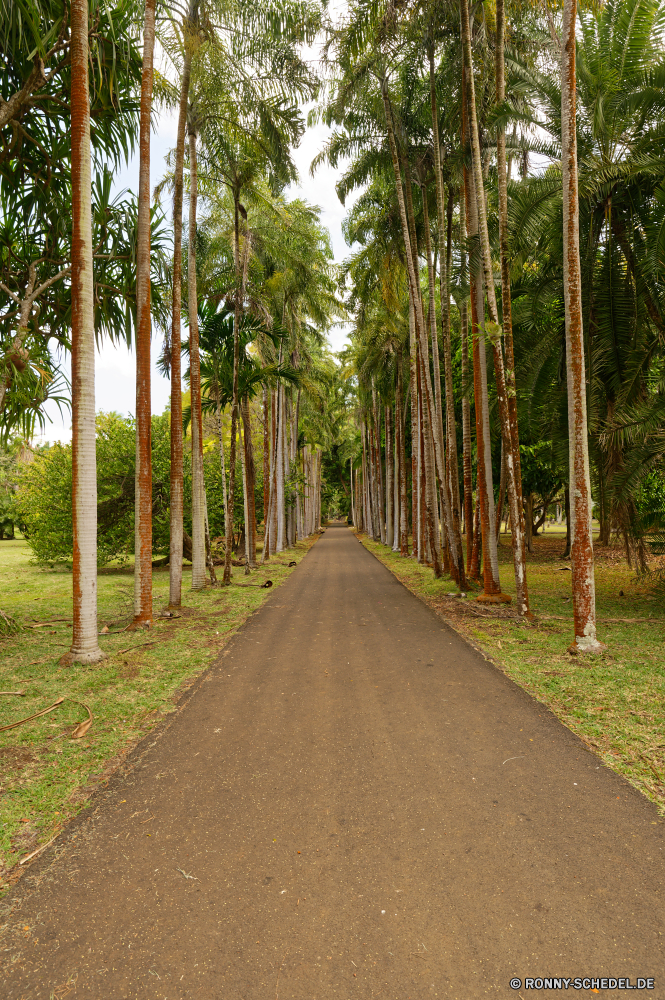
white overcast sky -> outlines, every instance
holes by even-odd
[[[310,164],[325,142],[329,132],[326,126],[319,125],[308,129],[294,155],[301,182],[291,188],[290,195],[302,197],[312,204],[320,206],[322,223],[329,229],[336,262],[341,262],[349,251],[342,234],[341,223],[353,200],[347,200],[346,208],[339,202],[334,186],[341,172],[322,166],[312,179],[309,172]],[[107,342],[103,344],[96,357],[96,409],[132,415],[135,411],[135,353],[123,345],[116,347]],[[165,157],[175,145],[177,119],[175,114],[161,113],[155,115],[151,147],[151,186],[152,190],[165,173]],[[161,335],[158,330],[153,337],[152,413],[162,413],[169,402],[171,384],[155,369],[154,360],[161,351]],[[37,441],[69,441],[71,437],[71,418],[66,410],[62,416],[55,405],[48,405],[47,410],[52,422],[47,424],[44,434],[35,436]],[[138,153],[115,179],[115,186],[118,191],[128,188],[138,191]],[[346,341],[345,329],[339,327],[330,331],[329,340],[333,351],[339,351]],[[318,46],[314,46],[304,56],[314,61],[318,60]],[[338,0],[329,6],[345,7],[344,0]]]

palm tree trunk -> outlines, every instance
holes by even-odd
[[[136,295],[137,301],[136,356],[136,425],[134,618],[136,624],[151,623],[153,614],[152,599],[152,473],[151,440],[151,276],[150,257],[151,226],[150,211],[150,149],[156,0],[146,0],[145,4],[140,119],[139,154],[139,193],[138,198]]]
[[[245,553],[245,574],[249,574],[249,562],[250,558],[249,545],[249,533],[248,529],[249,521],[248,496],[247,464],[246,459],[245,436],[244,420],[240,419],[238,423],[238,430],[241,461],[241,473],[243,492],[243,507],[244,529]],[[241,419],[243,416],[242,411],[243,401],[240,403]]]
[[[418,465],[419,443],[420,438],[418,424],[418,415],[419,411],[417,383],[417,343],[415,331],[415,321],[413,305],[410,298],[409,305],[410,337],[409,372],[410,406],[411,443],[412,529],[412,556],[418,558],[418,544],[420,517],[419,512],[419,480]]]
[[[170,476],[170,564],[169,607],[181,607],[183,546],[183,505],[184,501],[181,363],[182,232],[183,180],[185,139],[189,87],[191,74],[192,46],[186,43],[184,54],[181,82],[174,176],[173,221],[173,244],[171,346],[170,369],[171,373]]]
[[[415,334],[421,350],[427,359],[428,354],[427,343],[417,269],[417,249],[411,235],[411,229],[402,184],[400,162],[394,131],[392,112],[387,87],[387,82],[384,77],[380,82],[385,115],[386,127],[394,174],[396,191],[405,250],[411,304],[413,311]],[[433,404],[433,397],[428,365],[423,365],[424,373],[424,390],[426,394],[426,406],[423,411],[426,452],[426,475],[429,480],[435,475],[435,468],[430,460],[430,448],[434,452],[433,442],[435,437],[432,424]],[[436,488],[434,480],[434,488],[427,493],[426,502],[428,527],[433,548],[433,563],[435,574],[438,578],[441,572],[437,542],[435,535]],[[405,157],[405,168],[406,198],[411,207],[410,215],[413,222],[411,182],[408,172],[408,159]],[[415,237],[415,226],[413,232]]]
[[[501,522],[505,501],[506,475],[506,466],[503,443],[502,441],[501,448],[501,468],[500,475],[499,496],[496,508],[495,519],[495,526],[497,541],[498,541],[500,533]]]
[[[223,438],[222,430],[221,409],[219,401],[219,391],[217,388],[216,393],[216,411],[220,457],[220,462],[222,481],[223,503],[224,515],[225,533],[229,517],[228,500],[226,479]]]
[[[392,548],[394,537],[394,475],[392,429],[392,410],[388,403],[385,407],[385,459],[386,465],[385,488],[385,512],[386,534],[385,544]]]
[[[399,413],[398,409],[397,398],[395,398],[393,416],[393,449],[394,453],[393,462],[393,542],[392,549],[396,552],[400,552],[401,522],[400,489],[401,474],[400,455],[400,440]]]
[[[477,501],[482,539],[483,570],[484,590],[481,596],[485,599],[496,598],[500,593],[497,544],[494,528],[494,496],[491,449],[485,344],[481,328],[484,324],[484,302],[482,271],[471,275],[471,295],[473,358],[477,453]],[[477,194],[475,173],[466,171],[465,178],[467,189],[465,202],[468,215],[468,228],[471,238],[479,238],[479,200]],[[472,96],[465,86],[463,93],[465,121],[466,110],[471,103]],[[467,80],[472,74],[464,67],[463,80]],[[473,568],[477,573],[477,566],[472,557]]]
[[[264,536],[263,545],[262,563],[270,556],[266,553],[269,547],[269,518],[270,496],[270,418],[267,387],[264,383],[263,390],[263,503]]]
[[[249,564],[251,568],[256,568],[256,520],[255,481],[256,477],[252,436],[251,429],[251,419],[248,396],[246,394],[242,401],[242,415],[244,450],[246,474],[247,507],[246,535],[248,539],[248,550]]]
[[[597,653],[604,647],[596,638],[595,583],[591,517],[592,513],[589,465],[582,308],[576,130],[576,0],[564,0],[561,71],[562,115],[562,152],[564,284],[568,410],[571,550],[574,640],[570,650]]]
[[[241,312],[241,279],[239,233],[239,200],[236,192],[234,198],[234,259],[236,283],[234,311],[234,343],[232,389],[231,432],[229,466],[229,518],[226,528],[226,536],[225,559],[223,581],[224,585],[230,585],[231,579],[231,568],[233,537],[233,528],[235,501],[236,457],[236,446],[239,400],[238,386],[239,378],[239,343]]]
[[[472,471],[470,403],[467,388],[469,373],[468,330],[468,299],[465,294],[460,303],[461,368],[463,389],[462,400],[463,462],[464,508],[464,520],[466,535],[467,561],[467,571],[471,564],[473,541],[473,490]],[[466,181],[460,192],[460,241],[461,281],[464,286],[468,278],[467,271],[466,240]],[[463,172],[466,176],[466,167]]]
[[[369,494],[367,468],[367,450],[365,428],[365,422],[361,421],[360,431],[361,433],[362,459],[363,497],[365,528],[368,537],[373,538],[371,515],[368,507],[368,498]]]
[[[91,210],[90,110],[88,76],[88,4],[83,0],[71,0],[71,21],[72,251],[71,287],[72,309],[72,502],[73,534],[73,639],[70,651],[62,657],[61,663],[93,663],[105,658],[98,644],[97,609],[97,485],[96,480],[94,316],[93,299],[94,289]]]
[[[434,167],[438,223],[438,253],[445,385],[446,395],[446,411],[447,467],[444,476],[446,495],[443,502],[449,507],[450,512],[446,519],[447,538],[452,558],[452,573],[461,590],[466,587],[463,551],[461,536],[456,432],[454,409],[450,321],[449,255],[446,243],[446,228],[444,216],[444,195],[440,156],[440,147],[434,59],[434,47],[432,43],[429,52],[430,97],[433,136]],[[440,424],[440,434],[443,443],[444,434],[440,395],[440,381],[437,337],[437,349],[434,361],[434,371],[439,397],[437,402]]]
[[[303,538],[305,534],[300,479],[300,458],[299,435],[299,426],[301,395],[301,389],[298,387],[294,418],[294,444],[293,446],[294,454],[293,458],[296,472],[295,499],[295,541]]]
[[[373,377],[372,380],[373,428],[374,450],[374,464],[375,474],[374,478],[375,486],[375,504],[379,539],[383,545],[386,540],[384,514],[385,510],[384,506],[382,472],[381,445],[381,413],[380,408],[377,404],[377,396]]]
[[[419,363],[420,390],[424,398],[421,414],[423,439],[423,467],[425,479],[424,493],[426,529],[426,548],[430,549],[432,565],[437,579],[441,574],[441,546],[438,522],[438,505],[436,481],[437,469],[441,484],[446,483],[444,444],[437,424],[433,390],[429,367],[429,345],[422,304],[422,298],[418,279],[415,307],[416,331],[421,359]],[[409,160],[406,154],[403,158],[405,177],[405,204],[408,229],[413,258],[414,273],[418,274],[418,250],[412,194],[412,184]],[[445,488],[443,491],[447,537],[450,532],[450,503]]]
[[[505,129],[499,125],[497,132],[497,156],[499,211],[499,232],[501,271],[503,340],[506,360],[505,375],[507,420],[509,426],[513,468],[513,487],[515,496],[510,504],[511,516],[519,520],[517,537],[513,526],[513,546],[517,593],[518,613],[529,614],[528,593],[526,578],[526,561],[520,451],[516,398],[515,365],[513,339],[510,282],[510,255],[508,227],[508,196],[507,189],[508,177]],[[505,0],[496,0],[496,98],[498,106],[505,101],[505,72],[504,59],[505,37]],[[510,459],[506,456],[506,479],[510,478]]]
[[[277,389],[271,392],[271,446],[272,450],[270,488],[271,498],[270,511],[270,555],[276,554],[277,528],[277,437],[279,394]],[[280,361],[281,359],[281,347],[280,349]]]
[[[276,552],[281,552],[285,549],[286,539],[284,480],[285,476],[284,459],[284,437],[285,409],[284,388],[280,384],[277,391],[278,404],[276,449],[277,453],[276,474],[276,498],[277,520]]]
[[[276,476],[276,463],[277,457],[275,436],[276,404],[275,392],[271,391],[271,426],[272,445],[269,471],[268,475],[269,483],[269,496],[268,507],[264,514],[264,518],[266,527],[264,539],[264,546],[261,561],[262,566],[274,553],[276,534],[276,520],[275,516],[276,506],[276,490],[275,486]]]
[[[403,384],[402,354],[400,349],[398,353],[397,366],[396,420],[396,426],[399,432],[399,506],[400,510],[399,521],[400,536],[399,534],[400,555],[404,557],[408,556],[408,519],[406,455],[405,440],[405,420],[402,416],[402,406],[405,406]]]
[[[188,306],[190,357],[190,377],[192,444],[192,590],[204,589],[206,581],[205,544],[205,518],[201,394],[196,256],[197,182],[197,137],[194,125],[190,119],[189,130],[190,189],[188,248]]]
[[[513,445],[508,408],[502,345],[494,283],[491,254],[487,224],[481,154],[477,117],[469,21],[468,0],[460,0],[464,61],[467,72],[469,127],[471,141],[472,161],[482,262],[490,323],[483,324],[493,349],[496,387],[502,438],[505,442],[508,490],[513,536],[513,552],[518,613],[522,615],[529,613],[524,546],[521,513],[518,508],[518,493],[515,476]],[[482,360],[485,337],[480,344],[481,375],[487,376]],[[493,522],[493,497],[489,495],[490,501],[490,522]],[[495,537],[491,526],[491,536]]]

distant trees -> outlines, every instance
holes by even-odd
[[[663,171],[658,152],[662,141],[665,62],[660,44],[665,16],[663,0],[622,0],[578,11],[567,2],[562,15],[550,8],[460,3],[376,4],[353,0],[346,15],[328,29],[329,85],[320,112],[334,132],[314,164],[350,159],[337,188],[342,202],[352,189],[363,189],[347,220],[347,239],[355,248],[344,269],[355,319],[352,354],[357,382],[358,425],[354,517],[373,536],[407,553],[406,531],[416,558],[450,574],[460,584],[478,578],[482,556],[484,593],[479,599],[501,600],[496,529],[508,500],[518,612],[528,614],[525,549],[532,530],[533,470],[549,452],[541,471],[557,483],[571,456],[567,480],[574,565],[575,647],[595,651],[591,512],[600,519],[600,545],[622,534],[630,560],[644,570],[647,555],[643,486],[664,457],[662,282],[665,257],[660,251]],[[467,546],[464,566],[457,523],[463,509]],[[546,158],[545,169],[530,173],[529,157]],[[523,490],[522,443],[529,464]]]

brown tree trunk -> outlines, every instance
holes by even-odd
[[[139,192],[138,196],[136,293],[137,301],[136,354],[136,425],[135,516],[134,620],[136,624],[151,623],[153,615],[152,594],[152,471],[151,446],[151,285],[150,248],[151,244],[150,191],[150,149],[156,0],[146,0],[145,4],[139,140]]]
[[[576,0],[564,0],[562,36],[561,86],[562,100],[562,160],[564,280],[568,414],[572,585],[574,620],[574,638],[571,651],[596,653],[605,648],[597,641],[596,628],[594,560],[591,523],[592,511],[589,464],[585,369],[582,312],[582,291],[579,237],[579,213],[576,134]]]
[[[464,62],[467,73],[469,126],[480,245],[489,317],[489,323],[483,322],[484,334],[491,342],[493,351],[498,405],[502,438],[505,442],[508,490],[513,534],[513,551],[518,614],[529,614],[521,514],[517,505],[518,501],[512,440],[508,410],[500,326],[499,326],[485,205],[483,173],[476,108],[468,8],[467,0],[460,0]],[[480,351],[482,368],[483,342]],[[491,517],[493,521],[493,502]],[[484,537],[483,546],[487,544]]]
[[[262,562],[269,557],[269,518],[270,496],[270,415],[268,399],[269,399],[267,386],[263,385],[263,509],[264,531]]]
[[[396,428],[399,434],[399,441],[398,446],[399,458],[400,524],[400,554],[403,558],[408,556],[408,516],[407,493],[407,479],[405,441],[405,425],[402,415],[402,407],[404,403],[404,398],[401,349],[398,353],[397,374],[396,419]]]
[[[496,540],[494,525],[494,503],[489,414],[485,349],[485,342],[482,338],[481,323],[484,318],[484,299],[481,274],[475,273],[470,276],[472,327],[474,394],[476,426],[477,458],[477,469],[476,484],[482,542],[483,572],[484,591],[481,597],[489,599],[496,598],[501,595]],[[468,188],[466,202],[469,233],[473,237],[478,235],[478,215],[474,176],[466,173]]]
[[[528,614],[528,591],[526,581],[526,567],[520,453],[516,398],[515,364],[513,342],[512,317],[510,282],[510,256],[508,225],[508,196],[507,189],[508,177],[505,129],[499,125],[497,132],[497,160],[499,207],[499,230],[501,273],[503,342],[505,353],[505,379],[507,412],[512,448],[512,458],[514,469],[515,502],[511,506],[511,515],[520,518],[520,526],[517,538],[513,527],[513,542],[514,552],[517,544],[521,544],[521,552],[515,556],[515,568],[516,578],[523,573],[524,585],[517,593],[518,610],[523,614]],[[497,32],[495,61],[496,93],[497,106],[503,104],[505,97],[505,0],[496,0],[496,18]]]
[[[384,78],[381,82],[381,91],[385,114],[386,126],[394,173],[397,198],[404,242],[411,303],[414,311],[415,334],[421,350],[427,359],[427,340],[424,322],[417,269],[417,251],[411,237],[402,184],[399,156],[395,136],[390,102],[386,82]],[[425,447],[426,479],[433,484],[433,488],[427,492],[426,501],[428,528],[433,548],[433,566],[436,577],[440,575],[441,571],[437,541],[435,534],[436,500],[435,469],[433,464],[434,438],[432,427],[433,399],[428,366],[423,365],[424,371],[424,390],[426,397],[426,405],[423,410]],[[406,179],[407,199],[411,200],[411,185],[408,175]],[[408,171],[408,159],[405,164]]]
[[[239,362],[239,331],[241,316],[241,287],[239,233],[239,203],[237,192],[234,196],[234,259],[236,283],[234,309],[234,344],[232,386],[231,432],[229,467],[229,519],[226,529],[226,543],[223,581],[224,585],[231,585],[231,570],[234,510],[235,505],[237,432],[239,401],[238,394]]]
[[[473,495],[470,404],[467,387],[469,375],[468,322],[468,299],[466,295],[461,299],[460,307],[461,365],[463,390],[462,401],[463,461],[464,519],[466,534],[467,568],[471,565],[474,523],[473,514]],[[466,246],[466,229],[465,184],[460,193],[460,240],[461,280],[463,284],[468,281]]]
[[[439,270],[446,411],[445,433],[442,423],[441,430],[442,439],[446,439],[446,467],[443,473],[446,493],[444,500],[451,510],[446,519],[446,534],[452,560],[451,573],[462,590],[466,587],[464,562],[460,523],[459,483],[457,460],[457,450],[452,371],[450,316],[450,293],[449,278],[450,262],[449,244],[446,239],[448,228],[445,221],[443,180],[441,171],[440,150],[434,57],[434,45],[429,50],[430,96],[433,137],[434,167],[437,208]],[[435,362],[435,377],[438,377],[438,350]],[[439,398],[438,407],[440,413],[441,405]]]
[[[247,500],[248,520],[246,526],[248,541],[249,564],[251,568],[256,568],[256,518],[255,485],[256,476],[253,445],[251,431],[251,424],[249,404],[249,400],[246,395],[242,401],[242,414],[244,447],[247,487]]]
[[[385,414],[385,458],[386,466],[385,489],[385,499],[386,545],[392,548],[394,539],[394,474],[393,451],[392,420],[392,408],[387,403],[384,410]]]

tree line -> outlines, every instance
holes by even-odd
[[[326,94],[318,112],[334,131],[316,162],[343,166],[338,196],[361,192],[346,218],[346,234],[353,251],[344,268],[355,323],[347,363],[357,379],[358,450],[349,467],[355,522],[375,538],[450,575],[463,591],[469,579],[482,581],[481,601],[510,600],[501,590],[496,536],[505,502],[509,511],[517,612],[530,615],[526,553],[532,521],[532,487],[523,488],[533,465],[545,459],[544,477],[564,484],[572,566],[575,651],[597,652],[592,515],[599,517],[601,545],[618,533],[635,568],[646,569],[650,538],[665,527],[663,496],[664,407],[663,380],[663,126],[665,5],[659,0],[610,0],[578,9],[572,0],[534,5],[443,0],[402,4],[353,1],[345,18],[328,32]]]
[[[216,436],[224,510],[223,583],[230,584],[233,552],[239,542],[234,514],[241,500],[245,566],[257,565],[255,432],[258,419],[263,425],[261,490],[266,528],[262,561],[320,527],[321,446],[332,365],[324,332],[344,312],[336,291],[329,240],[315,209],[285,192],[297,175],[291,153],[305,129],[299,105],[317,94],[318,80],[301,56],[302,45],[313,39],[321,24],[322,6],[307,2],[155,4],[122,0],[111,9],[95,0],[4,0],[2,15],[0,198],[2,359],[0,375],[3,436],[28,435],[44,420],[44,401],[69,402],[57,348],[71,355],[71,540],[74,606],[73,643],[63,662],[94,662],[102,657],[97,638],[96,591],[98,512],[94,374],[95,341],[107,334],[133,344],[137,359],[134,476],[135,628],[152,621],[153,517],[163,518],[164,491],[154,491],[150,397],[151,343],[158,328],[165,337],[159,364],[171,379],[168,479],[170,605],[181,605],[186,463],[190,465],[192,587],[204,587],[207,569],[214,580],[204,473],[204,445]],[[172,219],[150,190],[150,142],[157,102],[179,112],[176,144],[162,189],[171,195]],[[112,196],[113,172],[138,146],[138,195]],[[44,465],[38,458],[26,473],[26,485],[40,486]],[[157,44],[167,61],[168,73],[154,70]],[[182,377],[188,384],[189,405],[183,410]],[[67,463],[67,455],[53,455],[50,464]],[[222,433],[224,410],[229,410],[230,426]],[[187,231],[183,233],[183,211],[187,194]]]

